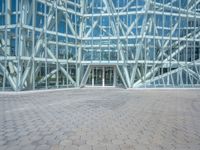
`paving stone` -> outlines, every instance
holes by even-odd
[[[2,145],[4,146],[0,146],[0,149],[2,150],[6,150],[8,146],[6,145]]]
[[[45,144],[41,145],[38,145],[36,149],[37,150],[49,150],[50,148],[50,146]]]
[[[90,140],[86,140],[86,144],[90,145],[94,145],[99,143],[98,140],[92,139],[88,139]]]
[[[4,149],[7,150],[20,150],[19,146],[18,148],[17,145],[12,145],[14,146],[8,146]]]
[[[134,145],[128,144],[123,144],[119,146],[121,150],[135,150],[135,149]]]
[[[21,147],[20,146],[20,150],[35,150],[36,148],[36,146],[34,145],[25,145]]]
[[[74,145],[68,145],[67,147],[66,145],[64,149],[67,150],[78,150],[78,147]]]
[[[112,143],[116,145],[120,145],[126,143],[122,140],[116,139],[111,141],[113,142]]]
[[[120,150],[120,146],[118,145],[110,144],[106,146],[107,150]]]
[[[23,139],[19,139],[19,145],[21,146],[28,145],[32,143],[28,138],[21,138]]]
[[[92,146],[90,145],[85,144],[80,146],[79,145],[79,150],[92,150]]]
[[[6,141],[0,141],[0,146],[4,145],[5,143],[6,145]]]
[[[157,89],[151,90],[129,90],[109,88],[96,89],[84,88],[86,89],[57,91],[53,92],[36,92],[24,93],[26,92],[11,94],[0,93],[0,150],[12,149],[17,150],[27,149],[69,150],[86,149],[91,150],[100,149],[113,150],[111,149],[119,150],[131,149],[141,150],[163,150],[167,149],[174,150],[182,150],[187,149],[196,150],[200,150],[200,91],[192,89],[188,90],[172,89],[174,90],[165,89],[161,90]]]
[[[55,144],[57,145],[52,145],[50,148],[50,150],[57,150],[61,149],[59,144]],[[63,145],[63,147],[64,147],[64,146]]]
[[[86,141],[84,140],[79,139],[77,140],[72,140],[72,144],[75,145],[80,146],[86,144]]]
[[[57,144],[52,146],[51,145],[50,150],[67,150],[67,148],[66,147],[62,145]]]
[[[96,144],[98,145],[93,145],[92,148],[92,150],[106,150],[106,145],[100,145]]]
[[[72,145],[72,140],[64,140],[60,142],[60,145],[69,146],[67,145]]]

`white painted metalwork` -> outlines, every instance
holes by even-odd
[[[143,87],[199,87],[200,83],[200,0],[0,0],[0,91],[12,90],[16,91],[68,87],[84,87],[87,83],[89,77],[92,73],[94,78],[94,67],[102,66],[102,86],[106,86],[107,79],[110,79],[114,86],[122,86],[126,88]],[[111,71],[110,78],[105,78],[110,75],[105,71],[108,66],[115,68]],[[94,85],[94,79],[90,82]]]

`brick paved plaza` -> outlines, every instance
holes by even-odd
[[[65,90],[38,92],[8,93],[0,93],[0,150],[63,150],[144,150],[200,150],[200,90],[188,89],[178,90],[174,89],[152,90],[143,90],[107,89],[100,88],[94,89],[86,88],[84,89],[77,89]]]

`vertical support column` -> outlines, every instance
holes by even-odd
[[[114,65],[113,70],[113,75],[114,73],[113,78],[113,85],[115,88],[116,84],[116,67]]]
[[[5,70],[2,72],[4,72],[3,79],[3,91],[5,90],[6,82],[6,78],[7,74],[6,76],[7,61],[7,55],[11,54],[10,53],[9,48],[8,49],[10,41],[8,37],[8,26],[10,23],[10,15],[8,9],[9,11],[10,5],[10,0],[7,1],[5,1],[5,11],[6,15],[5,24],[5,33],[4,31],[5,35],[5,40],[4,51],[5,49],[4,57],[5,55],[4,62],[4,66]]]
[[[92,67],[92,86],[94,86],[94,67]]]
[[[69,55],[68,39],[68,22],[67,21],[68,17],[67,19],[68,13],[67,11],[65,14],[65,18],[66,32],[66,70],[69,74],[69,65],[68,61]],[[67,82],[66,83],[68,88],[69,84],[69,78],[66,78]],[[65,7],[68,8],[68,4],[66,1]]]
[[[45,17],[44,20],[44,25],[46,28],[44,28],[44,40],[45,48],[44,46],[45,50],[45,77],[46,77],[48,73],[47,74],[48,69],[47,71],[48,68],[47,59],[47,16],[43,16]],[[48,89],[48,78],[45,78],[45,89]],[[45,14],[49,14],[47,12],[47,3],[45,0],[45,7],[44,5],[45,9],[44,7],[45,11],[44,9]]]
[[[65,39],[66,37],[66,47],[65,45],[66,49],[66,68],[65,68],[68,73],[69,73],[68,70],[69,72],[68,65],[68,51],[69,51],[68,47],[69,49],[68,44],[68,24],[67,20],[68,12],[65,13],[65,18],[66,32]],[[69,85],[69,80],[67,77],[66,79],[67,89]],[[68,8],[68,4],[69,3],[65,2],[65,7]]]
[[[191,38],[188,36],[189,32],[188,30],[189,26],[189,19],[188,14],[189,16],[188,12],[189,6],[189,1],[187,1],[187,3],[186,10],[187,8],[186,17],[186,23],[187,21],[186,30],[186,36],[187,34],[186,39],[186,45],[185,58],[184,57],[185,61],[185,65],[187,70],[188,68],[188,62],[187,64],[188,60],[188,54],[189,50],[188,52],[189,45],[188,42],[189,44],[188,38]],[[188,79],[189,79],[189,75],[187,71],[186,76],[186,80],[185,78],[186,82],[186,84],[185,82],[186,86],[188,86],[189,82],[190,83]]]
[[[22,56],[24,47],[23,43],[24,39],[22,32],[23,25],[25,20],[25,5],[23,0],[21,0],[19,6],[20,4],[20,16],[19,20],[20,18],[19,29],[19,35],[18,46],[17,57],[18,61],[17,74],[17,91],[20,91],[21,90],[23,85],[22,85],[21,81],[22,71],[21,56]]]
[[[6,0],[6,26],[7,26],[11,24],[11,0]],[[10,56],[11,52],[10,39],[7,35],[7,39],[4,40],[8,42],[5,43],[7,43],[6,52],[6,54]],[[7,32],[11,30],[7,28],[7,29],[6,33]]]
[[[57,0],[56,5],[55,10],[56,8],[55,15],[55,21],[56,35],[56,71],[57,69],[56,74],[56,88],[60,87],[59,86],[59,72],[58,57],[58,10],[57,5],[58,7],[58,2]]]
[[[105,66],[103,66],[102,69],[102,85],[104,88],[105,84]]]
[[[163,76],[163,70],[164,66],[163,68],[164,54],[164,48],[163,50],[164,44],[164,37],[163,39],[164,35],[164,28],[165,22],[164,7],[165,1],[163,0],[162,3],[163,7],[162,5],[162,19],[163,17],[162,22],[162,32],[161,30],[162,34],[161,32],[162,36],[162,47],[161,52],[162,50],[161,55],[161,66],[162,64],[161,69],[161,73],[162,83],[165,88],[165,82]]]
[[[80,43],[81,43],[79,47],[78,48],[78,53],[77,57],[78,55],[77,62],[77,72],[76,79],[77,87],[81,86],[80,85],[81,71],[81,62],[82,48],[82,39],[83,35],[84,23],[84,18],[83,16],[85,3],[84,0],[82,0],[80,1],[81,9],[81,18],[80,18],[81,20],[79,32],[79,36],[81,39]]]
[[[35,11],[36,5],[36,1],[34,0],[32,3],[33,7],[32,8],[33,13],[32,20],[33,29],[32,32],[32,70],[31,74],[32,80],[31,78],[32,85],[32,89],[35,90],[35,33],[36,19],[36,9]]]
[[[74,8],[75,6],[75,14],[73,15],[75,15],[74,19],[75,25],[74,23],[75,38],[75,46],[76,44],[75,48],[76,52],[76,57],[77,55],[75,62],[76,60],[76,82],[75,86],[78,87],[80,86],[80,70],[81,72],[80,67],[81,64],[79,62],[79,53],[80,51],[78,46],[78,42],[77,37],[78,39],[77,35],[78,31],[77,33],[77,12],[76,14],[77,8],[75,4]]]
[[[153,79],[155,75],[155,70],[154,72],[155,68],[156,54],[156,38],[155,40],[156,32],[156,23],[155,25],[156,21],[155,8],[155,0],[153,2],[153,13],[152,20],[154,25],[153,26],[153,50],[154,48],[153,55],[153,62],[152,66],[153,64],[152,68],[154,73],[153,74],[152,80]],[[155,87],[155,80],[153,83],[153,87]]]

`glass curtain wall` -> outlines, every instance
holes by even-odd
[[[77,86],[76,82],[78,62],[77,55],[80,50],[80,42],[81,42],[79,33],[80,29],[80,20],[81,16],[80,11],[81,11],[80,0],[68,1],[54,0],[56,1],[40,0],[0,0],[0,37],[1,35],[0,44],[0,90],[24,90],[45,89],[52,88],[73,87]]]
[[[199,87],[200,83],[200,32],[199,28],[200,24],[200,1],[196,0],[70,0],[66,1],[62,0],[0,0],[0,91],[12,90],[17,91],[69,87],[81,87],[92,82],[91,78],[91,74],[94,68],[103,67],[114,67],[116,74],[116,86],[122,86],[126,88],[145,87],[157,88],[158,87]],[[113,83],[109,81],[105,81],[109,86]]]
[[[94,0],[88,0],[85,5],[86,8],[84,14],[85,18],[84,23],[88,25],[83,29],[84,35],[82,41],[83,45],[82,60],[90,62],[91,64],[96,63],[116,64],[118,70],[118,74],[121,74],[121,80],[124,81],[124,85],[129,88],[140,87],[199,87],[199,55],[199,32],[200,14],[199,9],[200,3],[196,0],[102,0],[98,1]]]

